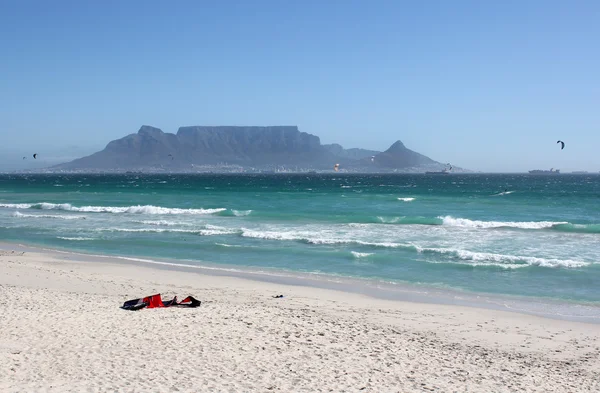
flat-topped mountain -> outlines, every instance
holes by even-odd
[[[322,145],[318,136],[302,132],[295,126],[268,126],[264,127],[252,126],[197,126],[181,127],[176,134],[166,133],[157,128],[143,125],[138,132],[110,142],[103,150],[88,156],[63,164],[57,165],[52,169],[65,170],[151,170],[155,169],[182,170],[202,166],[215,166],[234,165],[250,168],[266,169],[282,166],[309,169],[331,169],[335,163],[340,163],[340,168],[349,170],[374,171],[414,168],[423,165],[440,164],[427,157],[408,149],[399,140],[384,152],[362,149],[345,149],[339,144]]]
[[[312,162],[316,164],[326,165],[326,161],[320,162],[325,158],[319,137],[304,132],[300,132],[296,126],[248,127],[207,127],[196,126],[192,127],[181,127],[177,133],[177,137],[182,145],[180,156],[187,161],[205,164],[226,162],[243,165],[257,166],[273,164],[280,165],[297,165]]]

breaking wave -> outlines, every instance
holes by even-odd
[[[357,259],[369,257],[370,256],[375,254],[371,253],[368,253],[352,251],[351,252],[352,256]]]
[[[402,218],[403,217],[388,217],[378,216],[377,219],[379,222],[389,224],[394,224],[399,222]]]
[[[242,216],[246,216],[251,214],[252,212],[252,210],[231,210],[234,216],[238,216],[238,217]]]
[[[437,217],[442,220],[442,225],[457,227],[480,228],[509,228],[532,229],[548,229],[558,225],[569,224],[566,222],[554,222],[550,221],[528,222],[512,222],[490,221],[483,221],[460,218],[456,218],[449,216]]]
[[[444,221],[440,218],[416,217],[411,217],[401,216],[391,217],[377,216],[375,222],[378,223],[392,224],[411,225],[442,225]]]
[[[60,236],[56,238],[69,241],[90,241],[95,240],[95,238],[83,237],[62,237]]]
[[[215,243],[216,246],[227,248],[245,248],[243,249],[250,248],[255,248],[254,246],[244,245],[240,245],[221,243]]]
[[[321,245],[351,244],[372,246],[395,247],[395,243],[375,243],[365,242],[358,240],[338,238],[329,238],[325,237],[321,234],[310,231],[296,231],[290,232],[255,230],[243,228],[241,230],[240,236],[250,238],[267,240],[290,241],[296,241],[308,244]]]
[[[179,214],[188,215],[194,215],[215,214],[227,210],[224,208],[203,209],[201,208],[197,209],[190,208],[186,209],[180,208],[171,208],[149,205],[141,205],[121,207],[101,206],[87,206],[77,207],[67,203],[59,204],[42,202],[44,203],[22,204],[0,204],[0,207],[6,208],[27,209],[56,210],[80,212],[99,213],[114,213],[160,215],[175,215]]]
[[[186,226],[193,225],[193,224],[182,222],[178,222],[163,220],[142,220],[140,221],[133,221],[133,222],[146,225],[159,226]]]
[[[405,216],[383,216],[358,218],[358,222],[404,225],[440,225],[454,227],[481,229],[502,229],[549,230],[564,232],[596,234],[600,234],[600,224],[576,224],[563,221],[495,221],[475,220],[447,215],[435,217]],[[106,206],[74,206],[68,203],[60,204],[42,202],[44,203],[18,203],[14,204],[0,203],[0,208],[50,210],[86,213],[137,214],[144,215],[214,215],[242,217],[252,214],[253,210],[238,210],[222,208],[172,208],[148,205],[124,206],[120,207]],[[64,219],[68,220],[77,219],[86,219],[82,216],[38,215],[15,212],[15,217]],[[150,225],[162,225],[166,226],[187,224],[171,223],[164,221],[140,221],[139,223]],[[412,198],[398,198],[407,200]]]
[[[562,232],[589,233],[600,233],[600,224],[574,224],[567,222],[543,221],[519,222],[486,221],[472,220],[460,218],[456,218],[449,216],[437,217],[442,220],[442,225],[457,227],[478,228],[484,229],[503,228],[510,228],[536,230],[544,229]]]
[[[497,266],[510,269],[534,266],[553,268],[577,268],[590,265],[589,262],[561,259],[499,254],[448,248],[439,248],[423,247],[413,244],[389,242],[369,242],[355,239],[331,238],[316,235],[309,232],[291,232],[259,231],[243,229],[241,233],[242,237],[270,240],[295,241],[316,245],[328,245],[351,244],[368,247],[401,249],[422,254],[434,254],[445,257],[445,260],[430,263],[446,263],[450,260],[474,266]],[[352,250],[352,255],[357,258],[371,255],[371,253],[359,253]]]
[[[406,225],[440,225],[452,227],[470,228],[477,229],[501,229],[506,228],[513,229],[536,230],[550,230],[564,232],[600,234],[600,224],[575,224],[564,221],[496,221],[473,220],[464,218],[457,218],[450,216],[439,216],[434,218],[426,217],[390,217],[378,216],[374,222],[376,223]]]
[[[410,202],[415,200],[415,198],[413,197],[398,197],[397,199],[400,201],[406,202]]]
[[[202,236],[210,236],[221,235],[236,234],[240,232],[238,230],[208,225],[195,229],[180,229],[172,228],[174,229],[160,228],[121,228],[117,227],[105,228],[101,228],[94,230],[100,232],[113,232],[136,233],[173,233],[190,234]]]
[[[474,220],[463,218],[457,218],[450,216],[427,217],[409,216],[399,216],[393,217],[377,216],[375,222],[379,223],[405,225],[441,225],[453,227],[473,228],[482,229],[508,228],[523,229],[551,229],[560,230],[561,226],[569,224],[568,222],[540,221],[538,222],[512,222],[492,221]],[[578,227],[569,227],[570,232],[579,229],[584,229],[582,225]]]
[[[442,255],[461,261],[470,261],[470,264],[476,266],[487,265],[491,265],[509,268],[520,268],[530,266],[536,266],[552,268],[577,268],[590,265],[589,262],[570,260],[541,258],[541,257],[511,255],[483,252],[477,252],[465,250],[445,248],[425,248],[413,246],[418,253],[430,253]]]
[[[75,220],[85,220],[86,218],[85,216],[67,215],[55,215],[33,214],[24,214],[17,211],[13,215],[14,217],[25,218],[41,218],[52,219]]]
[[[242,217],[250,215],[252,212],[252,210],[239,210],[229,209],[225,209],[219,213],[220,216],[237,217]]]
[[[0,207],[3,208],[23,209],[27,209],[32,207],[34,205],[30,204],[22,204],[24,203],[16,204],[10,204],[0,203]]]

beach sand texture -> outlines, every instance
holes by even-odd
[[[182,272],[116,262],[88,262],[83,255],[19,252],[4,249],[0,254],[0,392],[169,392],[427,392],[600,392],[600,325],[548,319],[514,313],[464,307],[379,300],[360,295],[307,287],[281,285],[237,278]],[[161,292],[163,298],[193,296],[203,302],[199,309],[164,308],[132,312],[118,309],[124,301]],[[275,294],[283,294],[285,298],[273,299]]]

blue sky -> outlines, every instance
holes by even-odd
[[[103,148],[111,140],[136,132],[143,123],[171,132],[184,125],[298,125],[301,130],[320,136],[323,143],[339,142],[344,146],[384,150],[399,138],[410,148],[443,162],[481,171],[523,171],[535,168],[600,171],[600,2],[594,1],[363,1],[185,1],[169,2],[147,1],[0,1],[0,135],[3,164],[32,150],[55,160]],[[568,143],[562,152],[555,143],[558,138]]]

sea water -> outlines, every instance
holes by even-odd
[[[376,285],[400,285],[423,289],[449,290],[465,294],[515,296],[536,301],[542,299],[592,307],[600,306],[600,175],[487,175],[483,174],[417,175],[285,174],[255,175],[210,174],[202,175],[135,175],[0,175],[0,241],[11,242],[79,252],[175,261],[183,265],[267,272],[272,275],[302,274],[331,279],[352,279]]]

